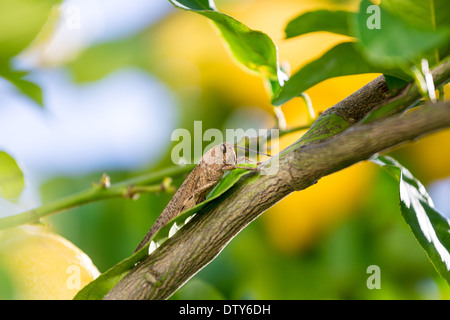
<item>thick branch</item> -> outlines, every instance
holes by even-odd
[[[239,231],[270,207],[293,191],[306,188],[315,183],[322,177],[369,158],[377,153],[442,128],[450,126],[450,103],[423,106],[402,116],[399,115],[371,123],[353,127],[338,135],[323,142],[306,145],[299,144],[290,148],[290,152],[282,154],[279,159],[279,174],[262,176],[257,179],[246,181],[228,192],[217,206],[198,215],[188,224],[132,270],[106,295],[105,299],[166,299],[192,276],[211,261]]]
[[[369,158],[374,154],[442,128],[450,126],[450,103],[424,106],[400,116],[404,111],[413,106],[420,100],[421,96],[416,85],[412,83],[396,94],[390,93],[382,75],[323,113],[300,140],[284,150],[278,156],[262,166],[268,166],[279,160],[279,172],[275,175],[262,175],[247,179],[231,189],[217,201],[214,207],[207,208],[195,216],[188,224],[135,267],[106,295],[103,299],[164,299],[169,297],[192,276],[214,259],[232,238],[267,209],[292,192],[304,189],[314,184],[322,177]],[[431,72],[437,88],[450,80],[450,60],[445,60]]]

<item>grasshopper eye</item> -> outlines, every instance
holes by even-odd
[[[221,148],[224,155],[227,153],[226,145],[225,144],[221,144]]]

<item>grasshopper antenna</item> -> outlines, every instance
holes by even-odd
[[[271,155],[270,154],[262,153],[263,152],[253,150],[248,148],[235,145],[234,147],[240,149],[242,149],[248,151],[257,153],[263,155],[271,157]]]

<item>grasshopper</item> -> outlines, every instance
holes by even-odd
[[[225,171],[235,169],[237,163],[236,154],[232,145],[228,143],[222,143],[212,148],[204,154],[199,163],[191,172],[179,188],[161,214],[149,230],[136,249],[135,252],[142,248],[153,236],[159,230],[163,227],[170,221],[184,211],[192,207],[205,200],[207,194],[221,179]],[[239,166],[239,168],[254,170],[259,170],[256,168]]]

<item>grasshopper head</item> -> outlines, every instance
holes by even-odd
[[[236,162],[236,154],[232,145],[226,142],[215,146],[206,153],[202,158],[202,162],[208,164],[230,165],[234,165]]]

